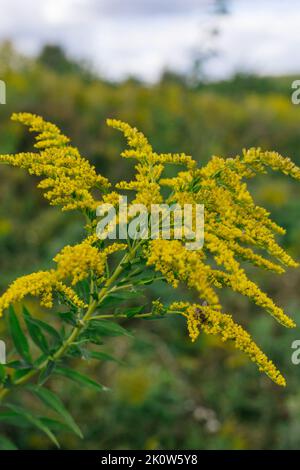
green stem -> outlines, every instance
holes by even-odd
[[[106,319],[110,319],[110,318],[114,319],[123,318],[127,318],[129,317],[125,314],[117,314],[119,315],[111,314],[105,314],[103,315],[97,315],[92,317],[93,320]],[[138,319],[142,318],[146,318],[155,317],[156,315],[151,312],[146,312],[148,313],[138,314],[134,317],[132,317]],[[165,315],[172,314],[177,315],[182,313],[183,312],[177,311],[169,310],[165,312]]]
[[[46,359],[35,369],[32,370],[22,377],[14,382],[13,381],[13,385],[18,386],[28,382],[28,381],[45,367],[51,361],[55,361],[59,360],[76,339],[82,330],[85,326],[90,317],[96,309],[98,304],[98,301],[93,301],[89,306],[86,313],[82,319],[79,326],[76,326],[66,340],[61,346],[55,353],[54,355]],[[0,403],[5,396],[9,393],[10,389],[2,389],[0,392]]]
[[[134,255],[138,247],[138,245],[129,252],[125,254],[121,261],[114,271],[111,277],[107,280],[105,285],[99,293],[97,300],[91,300],[87,310],[80,322],[80,324],[73,329],[68,337],[65,341],[52,357],[49,357],[42,362],[37,368],[32,370],[22,377],[13,382],[13,385],[19,386],[26,383],[43,369],[51,361],[56,361],[60,359],[77,338],[90,319],[94,312],[105,298],[109,291],[110,286],[115,282],[123,270],[123,264],[129,261]],[[3,388],[0,392],[0,403],[5,396],[9,393],[11,389]]]

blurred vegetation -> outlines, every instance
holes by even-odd
[[[300,447],[300,367],[291,364],[291,342],[300,338],[299,330],[285,331],[245,300],[229,294],[224,300],[228,312],[233,312],[242,321],[247,320],[254,337],[287,377],[288,387],[282,391],[264,377],[236,351],[212,338],[202,337],[195,345],[189,342],[183,320],[131,322],[128,327],[136,332],[134,339],[117,338],[109,340],[106,346],[121,363],[107,362],[91,371],[100,382],[110,387],[111,391],[100,395],[72,385],[61,390],[60,394],[83,429],[86,438],[83,442],[67,433],[62,440],[64,448],[111,449],[195,448],[200,449],[291,449]],[[148,137],[159,152],[188,152],[201,163],[214,154],[228,156],[237,154],[245,147],[257,146],[282,153],[300,164],[300,109],[292,104],[290,98],[292,77],[258,77],[240,74],[225,82],[189,84],[188,78],[167,71],[158,83],[150,86],[131,79],[118,83],[109,83],[100,78],[86,65],[79,64],[67,58],[63,50],[55,46],[46,46],[37,59],[25,58],[15,51],[9,42],[0,46],[0,78],[7,83],[7,106],[0,106],[0,152],[5,153],[30,150],[32,142],[26,130],[8,120],[12,112],[26,111],[40,114],[58,125],[96,166],[99,171],[113,180],[126,179],[132,170],[130,162],[119,159],[123,140],[105,126],[106,117],[116,117],[139,127]],[[65,244],[72,244],[80,239],[81,231],[77,216],[49,207],[36,188],[33,178],[28,178],[23,171],[2,166],[0,173],[0,286],[2,290],[16,276],[49,266],[51,258]],[[293,182],[269,175],[252,185],[257,202],[272,210],[274,219],[289,232],[281,242],[296,258],[300,259],[300,190]],[[299,296],[300,271],[296,270],[280,277],[271,274],[259,275],[260,284],[296,319],[300,317]],[[21,448],[48,448],[49,442],[36,433],[23,433],[11,435]],[[46,314],[32,303],[31,309],[38,317]],[[162,285],[161,294],[171,296],[173,292]],[[63,387],[59,381],[51,384],[53,391]],[[149,297],[160,294],[149,287]],[[4,322],[0,323],[0,338],[4,333]],[[85,368],[92,368],[87,361]]]

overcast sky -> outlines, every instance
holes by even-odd
[[[36,54],[44,43],[54,43],[62,45],[72,57],[85,59],[92,63],[96,69],[109,78],[118,79],[130,74],[149,81],[157,79],[162,70],[166,67],[183,70],[191,66],[192,60],[198,50],[205,48],[208,41],[207,32],[217,27],[220,33],[213,41],[213,46],[219,53],[208,65],[208,72],[213,78],[225,77],[236,71],[250,71],[262,74],[300,73],[300,0],[229,0],[229,15],[213,15],[213,0],[0,0],[0,39],[11,39],[21,51],[31,54]]]

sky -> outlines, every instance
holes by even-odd
[[[36,55],[45,43],[62,45],[72,58],[85,60],[104,76],[109,79],[118,80],[131,75],[149,82],[155,81],[166,68],[181,72],[191,69],[194,60],[210,48],[217,53],[207,62],[206,73],[212,79],[225,78],[238,71],[262,74],[284,74],[300,72],[300,0],[228,0],[228,14],[215,13],[214,0],[0,0],[0,40],[11,39],[20,51],[30,55]],[[211,34],[217,30],[218,35]]]

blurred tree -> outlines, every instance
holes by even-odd
[[[43,47],[37,59],[37,62],[61,75],[72,74],[81,76],[83,78],[90,79],[94,77],[93,73],[92,73],[90,68],[82,62],[75,61],[69,57],[61,46],[54,44],[47,44],[43,46]]]

